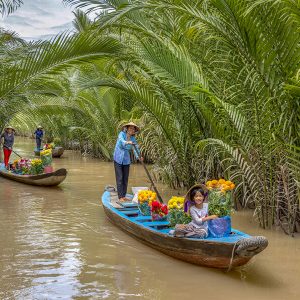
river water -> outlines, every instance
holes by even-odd
[[[196,266],[173,259],[140,243],[109,223],[100,204],[100,199],[105,185],[114,183],[113,164],[89,158],[83,158],[76,153],[67,150],[61,159],[55,159],[54,166],[67,168],[68,176],[61,186],[54,188],[42,188],[30,186],[0,178],[0,299],[152,299],[244,299],[300,299],[300,235],[293,238],[286,236],[280,231],[268,231],[260,229],[252,219],[250,212],[238,212],[233,215],[233,227],[254,235],[265,235],[269,240],[269,247],[253,259],[248,265],[227,273],[222,271]],[[144,186],[147,181],[142,166],[136,165],[131,167],[130,186]],[[31,156],[34,142],[18,139],[14,150],[27,157]],[[160,186],[161,193],[165,199],[179,193]]]

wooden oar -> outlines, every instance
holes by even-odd
[[[163,204],[163,200],[158,191],[150,174],[146,166],[142,160],[140,160],[141,164],[142,164],[147,175],[155,192],[156,193],[158,198],[161,204],[162,202]],[[133,144],[134,150],[135,148],[136,153],[138,156],[139,158],[139,153],[135,144]]]

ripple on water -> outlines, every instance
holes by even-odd
[[[27,186],[0,178],[0,299],[109,299],[182,299],[193,298],[220,299],[220,295],[225,299],[241,299],[245,300],[260,299],[268,300],[287,299],[293,300],[299,297],[300,259],[300,237],[292,239],[279,232],[261,230],[251,221],[250,214],[238,212],[233,218],[234,225],[244,231],[254,234],[266,235],[269,239],[269,247],[245,267],[226,274],[219,271],[195,266],[172,259],[138,242],[108,222],[100,204],[100,197],[105,185],[115,183],[113,165],[93,159],[82,159],[78,155],[66,152],[63,160],[54,160],[55,167],[67,167],[69,174],[62,187],[45,189]],[[140,165],[131,166],[130,186],[143,186],[146,181],[144,171]],[[25,152],[32,153],[33,143],[25,141],[17,146]],[[165,189],[166,198],[178,193]]]

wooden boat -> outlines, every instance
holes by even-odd
[[[266,248],[268,244],[267,238],[260,236],[251,236],[242,232],[233,229],[230,236],[221,238],[213,238],[209,237],[205,239],[185,238],[180,238],[170,235],[169,221],[152,221],[150,216],[145,216],[141,215],[136,204],[132,203],[119,205],[117,201],[117,195],[113,187],[108,187],[102,196],[102,202],[104,210],[109,220],[114,224],[123,230],[147,245],[177,259],[202,266],[223,269],[228,269],[244,265],[254,256]]]
[[[64,148],[62,147],[54,147],[56,148],[52,149],[52,157],[55,158],[59,158],[63,155],[64,151]],[[37,148],[34,149],[34,153],[36,156],[40,156],[40,153],[43,149],[38,150]]]
[[[64,152],[64,148],[62,147],[54,147],[56,148],[52,149],[52,157],[54,158],[58,158],[62,156]]]
[[[66,177],[67,173],[66,169],[62,168],[51,173],[36,175],[21,175],[15,174],[5,169],[4,165],[1,165],[0,170],[0,175],[8,179],[27,184],[39,186],[56,186],[63,182]]]

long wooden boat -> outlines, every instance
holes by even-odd
[[[55,158],[59,158],[63,155],[64,151],[64,148],[62,147],[54,147],[56,148],[52,149],[52,157]],[[34,149],[34,153],[36,156],[40,156],[40,152],[44,149],[40,149],[40,150],[36,148]]]
[[[209,237],[205,239],[185,238],[174,237],[170,232],[169,221],[152,221],[150,216],[144,216],[140,214],[136,204],[119,205],[117,201],[117,195],[113,188],[109,186],[102,196],[102,202],[104,210],[109,220],[124,231],[151,247],[157,249],[165,254],[180,260],[207,267],[223,269],[229,269],[244,265],[254,256],[265,249],[269,243],[264,236],[251,236],[242,232],[233,229],[230,236],[222,238],[213,238]]]
[[[21,175],[15,174],[5,169],[6,168],[2,165],[1,164],[0,171],[0,175],[8,179],[10,179],[19,182],[31,185],[42,186],[56,186],[63,182],[65,180],[67,173],[66,169],[62,168],[50,173],[37,175]]]

